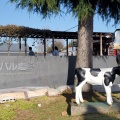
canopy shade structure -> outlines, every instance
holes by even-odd
[[[73,32],[57,31],[52,31],[48,29],[38,29],[21,26],[11,25],[7,25],[5,26],[0,26],[0,37],[8,37],[17,38],[15,37],[20,38],[26,38],[24,39],[31,38],[44,38],[44,47],[46,44],[46,39],[53,39],[53,50],[54,48],[54,39],[65,39],[67,42],[67,49],[68,47],[68,39],[76,39],[78,38],[78,34],[77,32]],[[110,42],[108,43],[112,42],[112,37],[113,33],[105,32],[93,32],[93,43],[96,43],[94,44],[99,43],[100,45],[100,41],[106,42]],[[46,52],[46,51],[47,50],[43,51]],[[101,43],[102,45],[102,42]]]
[[[57,31],[53,31],[46,29],[38,29],[21,26],[11,25],[7,25],[5,26],[0,26],[0,36],[3,37],[20,37],[25,38],[23,37],[30,38],[52,38],[54,37],[56,39],[77,39],[78,35],[77,32],[71,32]],[[112,38],[112,34],[114,33],[111,33],[107,32],[109,33],[104,32],[100,33],[102,32],[93,32],[93,40],[98,40],[100,39],[100,35],[102,34],[102,38],[103,40],[107,40],[111,38]],[[106,36],[109,35],[109,38]]]

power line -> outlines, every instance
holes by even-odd
[[[75,26],[64,31],[65,32],[66,32],[78,26],[77,24],[76,26]]]

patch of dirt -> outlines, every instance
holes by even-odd
[[[34,112],[33,111],[29,109],[27,110],[16,110],[16,116],[17,116],[14,120],[35,120],[36,119],[36,115],[32,113]],[[27,118],[28,119],[26,119],[26,118]]]

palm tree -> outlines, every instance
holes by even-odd
[[[103,21],[110,22],[112,18],[113,19],[115,24],[117,24],[119,21],[120,23],[120,0],[9,0],[10,2],[15,3],[17,8],[25,8],[30,12],[35,12],[44,16],[42,18],[49,17],[54,14],[56,14],[55,15],[64,11],[60,10],[64,7],[67,12],[68,13],[72,12],[74,16],[78,18],[78,43],[77,56],[76,67],[92,67],[92,52],[93,46],[92,48],[93,42],[92,44],[93,38],[93,19],[95,14],[98,14],[101,18],[102,16]]]

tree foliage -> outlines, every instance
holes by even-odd
[[[1,26],[0,24],[0,35],[4,36],[5,37],[6,36],[13,37],[17,38],[15,37],[33,37],[40,33],[43,34],[41,33],[50,34],[50,30],[45,29],[43,30],[31,28],[22,26],[11,25]]]
[[[43,17],[49,17],[53,14],[57,14],[59,11],[59,3],[58,5],[59,1],[55,0],[9,0],[14,3],[14,2],[17,3],[16,6],[16,8],[22,8],[22,9],[26,8],[28,11],[29,12],[33,12],[43,15]]]
[[[109,0],[105,1],[103,0],[99,0],[98,4],[97,5],[97,10],[96,10],[98,14],[102,17],[103,20],[107,20],[107,22],[110,22],[112,17],[113,19],[115,24],[119,23],[120,21],[120,0]]]
[[[54,45],[57,46],[59,51],[63,50],[64,48],[64,47],[63,43],[59,41],[55,41]],[[53,47],[51,43],[51,46],[48,47],[47,52],[49,53],[53,52]]]
[[[21,8],[24,9],[24,8],[28,10],[28,12],[35,12],[35,13],[43,15],[44,19],[45,17],[49,17],[54,14],[56,14],[55,15],[61,12],[63,13],[64,11],[63,12],[62,8],[66,8],[67,12],[68,13],[72,12],[74,16],[78,17],[80,21],[84,20],[86,19],[88,15],[93,14],[99,14],[102,18],[103,20],[107,20],[107,22],[110,22],[112,17],[116,25],[120,20],[120,0],[106,0],[108,1],[102,0],[9,0],[10,2],[15,3],[17,8]]]

